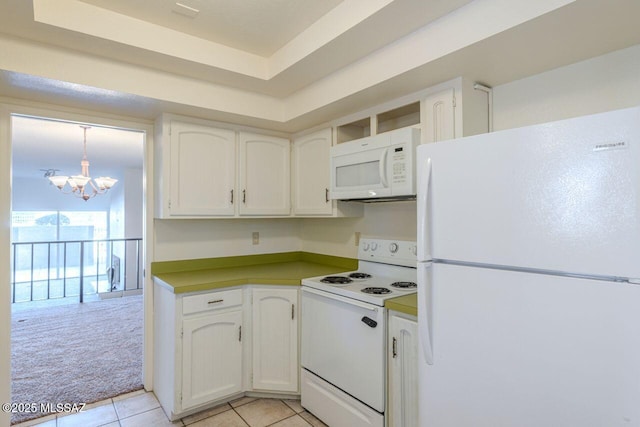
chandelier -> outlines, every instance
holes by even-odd
[[[106,193],[118,180],[108,177],[101,177],[92,179],[89,174],[89,163],[86,152],[86,139],[87,129],[90,129],[90,126],[80,126],[84,131],[84,142],[83,157],[81,161],[81,174],[73,176],[59,176],[54,174],[47,177],[59,190],[65,194],[72,194],[86,201],[97,195]]]

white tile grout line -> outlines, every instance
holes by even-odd
[[[280,422],[285,420],[296,416],[300,414],[298,413],[285,402],[284,399],[278,399],[282,403],[288,408],[292,410],[294,414],[276,421],[274,423],[270,424],[266,427],[272,426]],[[232,409],[245,423],[249,427],[254,427],[249,424],[247,420],[246,420],[237,412],[235,407],[232,407]],[[256,399],[256,400],[239,405],[236,407],[240,407],[254,402],[263,399],[261,398]],[[301,417],[300,417],[302,420],[310,426],[312,426],[308,421]]]
[[[294,411],[294,414],[288,417],[286,417],[271,424],[270,424],[267,426],[266,427],[272,426],[287,419],[293,418],[294,417],[299,416],[299,413],[295,413],[295,409]],[[310,426],[312,426],[309,422],[300,416],[299,418],[301,418],[304,422]],[[293,409],[292,407],[291,409]],[[285,404],[286,406],[286,403]]]
[[[153,408],[125,417],[121,418],[115,406],[114,398],[109,398],[101,401],[92,403],[92,409],[110,404],[112,405],[117,418],[118,425],[122,419],[123,420],[131,418],[160,408],[160,406]],[[235,407],[231,406],[229,401],[230,410],[233,410],[247,426],[251,427],[247,420],[242,417],[235,409],[263,399],[264,398],[256,398],[256,399],[242,404]],[[268,426],[271,426],[282,421],[296,416],[300,414],[293,408],[286,403],[284,399],[278,399],[288,408],[295,412],[294,414],[276,421]],[[139,391],[130,392],[131,396],[123,397],[124,395],[117,396],[117,401],[120,401],[135,397],[144,394]],[[44,420],[37,424],[30,425],[35,427],[36,426],[48,422],[52,420],[56,420],[56,425],[58,424],[57,420],[63,417],[57,416],[52,419]],[[183,418],[178,419],[183,426],[188,426],[185,423]],[[311,425],[307,420],[300,416],[306,424]],[[28,425],[29,421],[25,421],[24,424],[25,427]],[[227,410],[215,415],[217,415],[229,411]],[[13,427],[23,427],[19,424]],[[71,415],[64,415],[67,416],[72,416],[77,414],[73,414]],[[166,418],[170,421],[168,417]]]

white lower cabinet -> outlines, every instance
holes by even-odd
[[[396,312],[389,311],[388,334],[388,396],[387,427],[418,427],[418,325],[415,317]]]
[[[297,392],[299,367],[298,354],[298,325],[299,321],[298,310],[298,289],[280,289],[260,288],[256,287],[252,291],[252,335],[252,357],[253,372],[252,381],[253,389],[288,392]]]
[[[230,312],[185,319],[182,325],[182,409],[188,409],[242,391],[242,312],[241,308]]]
[[[229,288],[217,291],[181,294],[175,294],[169,285],[155,278],[154,286],[154,392],[168,417],[174,420],[251,392],[297,395],[299,390],[298,331],[298,287],[284,287],[251,285]]]

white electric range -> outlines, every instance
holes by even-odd
[[[416,256],[416,243],[411,241],[387,240],[362,238],[359,245],[358,256],[359,261],[358,270],[327,276],[321,276],[303,279],[302,285],[312,288],[381,306],[383,306],[386,299],[393,298],[411,293],[415,293],[417,289]]]
[[[384,307],[385,300],[416,292],[416,242],[363,238],[359,243],[357,271],[309,278],[302,281],[302,406],[332,427],[384,427],[386,378],[386,311]]]

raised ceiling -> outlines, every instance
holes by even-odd
[[[84,2],[123,15],[236,49],[265,57],[270,56],[343,1],[341,0],[182,0],[177,1],[173,0],[81,0]]]
[[[0,95],[147,119],[169,112],[260,127],[294,133],[459,76],[493,86],[640,43],[636,19],[640,14],[639,0],[424,0],[215,0],[181,1],[188,9],[162,0],[0,0]],[[190,8],[199,10],[195,17],[183,16]]]

